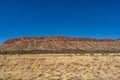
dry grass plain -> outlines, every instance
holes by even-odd
[[[17,55],[0,55],[0,80],[120,80],[120,55],[119,53],[115,55],[114,54],[106,55],[97,54],[91,55],[87,54],[83,55],[77,54],[78,55],[72,54],[35,54]]]

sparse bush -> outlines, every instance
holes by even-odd
[[[2,51],[4,52],[0,51],[1,56],[2,55],[8,55],[17,54],[21,55],[30,54],[62,54],[60,53],[65,54],[69,54],[67,53],[72,54],[79,54],[83,55],[87,53],[90,53],[92,56],[94,52],[95,53],[99,54],[100,53],[101,54],[102,52],[102,55],[107,55],[111,53],[120,53],[120,51],[116,50],[118,51],[113,50],[115,51],[101,50],[97,50],[93,51],[87,50],[80,50],[76,49],[78,50],[70,49],[64,49],[62,50],[38,50],[24,51],[25,50],[21,51]]]

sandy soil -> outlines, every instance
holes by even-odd
[[[87,55],[80,55],[70,54],[72,55],[65,54],[67,55],[61,54],[33,54],[29,54],[25,55],[0,55],[0,80],[120,80],[120,54],[112,55],[114,54],[108,55],[101,55],[97,54],[93,55],[85,54]]]

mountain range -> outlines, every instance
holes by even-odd
[[[0,46],[0,51],[26,51],[41,50],[54,50],[52,51],[57,50],[79,50],[94,51],[100,50],[111,51],[120,51],[120,39],[114,39],[116,40],[108,39],[101,39],[97,40],[99,39],[87,38],[75,38],[63,36],[42,36],[44,37],[40,36],[42,37],[25,37],[12,39],[8,40],[1,45]]]

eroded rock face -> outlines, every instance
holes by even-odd
[[[0,50],[7,51],[14,51],[23,50],[27,51],[34,50],[55,50],[70,49],[85,50],[120,50],[120,39],[113,40],[109,39],[103,39],[99,40],[90,38],[75,38],[60,36],[49,36],[47,37],[27,37],[12,39],[5,42],[0,48]]]
[[[13,39],[7,41],[3,44],[11,44],[18,41],[30,41],[34,40],[38,41],[36,40],[40,41],[38,40],[47,41],[53,41],[51,40],[56,41],[91,41],[104,42],[108,42],[113,41],[115,40],[108,39],[104,39],[98,40],[90,38],[73,38],[61,36],[55,36],[57,37],[52,36],[54,37],[26,37]]]

